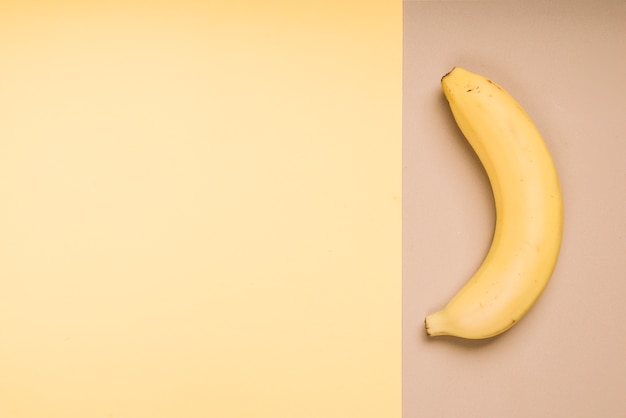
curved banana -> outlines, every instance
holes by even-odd
[[[493,190],[496,210],[496,222],[493,241],[484,261],[475,274],[442,310],[426,317],[425,322],[426,331],[430,336],[449,335],[471,339],[488,338],[504,332],[518,322],[537,300],[550,279],[559,254],[563,225],[563,209],[561,192],[556,170],[547,147],[536,127],[515,99],[496,83],[478,74],[456,67],[442,78],[442,87],[456,122],[484,166]]]

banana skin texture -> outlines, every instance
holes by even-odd
[[[497,84],[485,77],[455,66],[441,81],[443,91],[457,124],[479,158],[487,173],[493,192],[496,211],[496,222],[492,244],[483,262],[477,271],[443,309],[426,317],[424,325],[429,336],[449,335],[469,339],[481,339],[495,336],[511,328],[525,315],[538,299],[548,283],[557,261],[561,245],[563,226],[563,202],[558,176],[548,148],[531,119],[513,97]]]

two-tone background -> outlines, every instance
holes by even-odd
[[[259,1],[128,1],[0,0],[0,418],[79,418],[260,417],[337,418],[590,416],[617,417],[626,413],[622,395],[626,386],[623,281],[626,265],[626,169],[623,162],[624,55],[620,54],[626,10],[621,2],[541,2]],[[440,93],[439,78],[455,64],[492,76],[518,98],[544,134],[561,175],[567,209],[563,251],[552,282],[534,310],[508,334],[483,342],[424,338],[422,317],[445,304],[480,262],[489,243],[494,216],[489,186],[477,160],[458,132]]]

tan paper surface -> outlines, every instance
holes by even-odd
[[[624,112],[626,105],[626,61],[622,44],[626,34],[624,1],[406,1],[404,8],[404,235],[404,302],[403,413],[405,417],[521,418],[588,417],[626,417],[626,336],[624,295],[626,291],[626,152]],[[559,174],[564,200],[564,234],[559,260],[549,284],[536,304],[518,324],[502,335],[481,342],[449,338],[427,339],[423,322],[426,315],[443,307],[480,266],[492,240],[495,218],[493,197],[487,176],[470,146],[457,128],[441,90],[440,78],[455,65],[486,75],[499,83],[519,101],[538,127],[551,152]]]

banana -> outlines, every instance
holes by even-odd
[[[493,191],[496,211],[496,220],[493,241],[483,262],[477,271],[443,309],[426,317],[424,325],[429,336],[449,335],[470,339],[488,338],[506,331],[519,321],[535,303],[548,283],[557,261],[561,245],[563,226],[563,202],[558,176],[549,151],[534,123],[513,97],[497,84],[489,79],[456,66],[441,79],[442,88],[456,122],[484,166]]]

